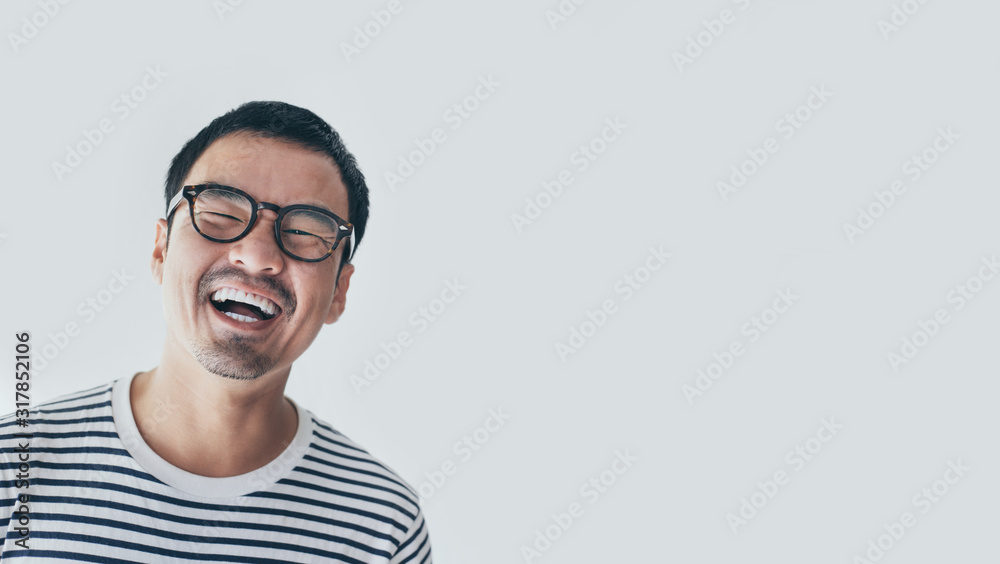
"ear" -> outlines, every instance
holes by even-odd
[[[348,263],[342,266],[336,287],[331,307],[325,322],[327,324],[331,324],[337,321],[342,314],[346,306],[346,295],[349,288],[350,280],[355,268],[353,264]]]
[[[167,225],[166,220],[161,218],[156,221],[156,233],[153,252],[150,265],[153,279],[158,285],[162,285],[163,273],[167,241]]]

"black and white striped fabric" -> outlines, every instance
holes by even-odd
[[[0,560],[25,563],[58,562],[144,563],[205,562],[288,563],[292,562],[431,563],[430,540],[416,494],[400,477],[346,437],[296,404],[300,421],[296,437],[280,456],[265,467],[240,476],[215,478],[193,475],[170,464],[151,451],[137,431],[129,400],[131,376],[97,388],[65,396],[31,410],[28,427],[20,427],[13,415],[0,418],[0,444],[2,451],[0,523],[6,531]]]

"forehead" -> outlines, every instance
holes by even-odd
[[[236,133],[221,138],[212,143],[195,162],[183,183],[188,185],[212,182],[231,186],[243,190],[258,200],[284,205],[295,203],[320,205],[347,219],[348,205],[347,190],[341,179],[339,169],[329,156],[283,140],[264,138],[245,133]]]

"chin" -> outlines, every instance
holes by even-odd
[[[250,381],[255,380],[271,371],[275,365],[275,360],[266,354],[258,352],[235,341],[228,341],[223,343],[207,345],[200,343],[193,347],[196,360],[208,372],[229,379],[243,381]]]

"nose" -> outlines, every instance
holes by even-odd
[[[241,239],[232,243],[229,253],[229,259],[232,264],[251,273],[260,273],[272,275],[278,275],[283,269],[285,256],[278,246],[274,236],[274,222],[278,215],[270,210],[261,210],[258,214],[257,219],[250,231]]]

